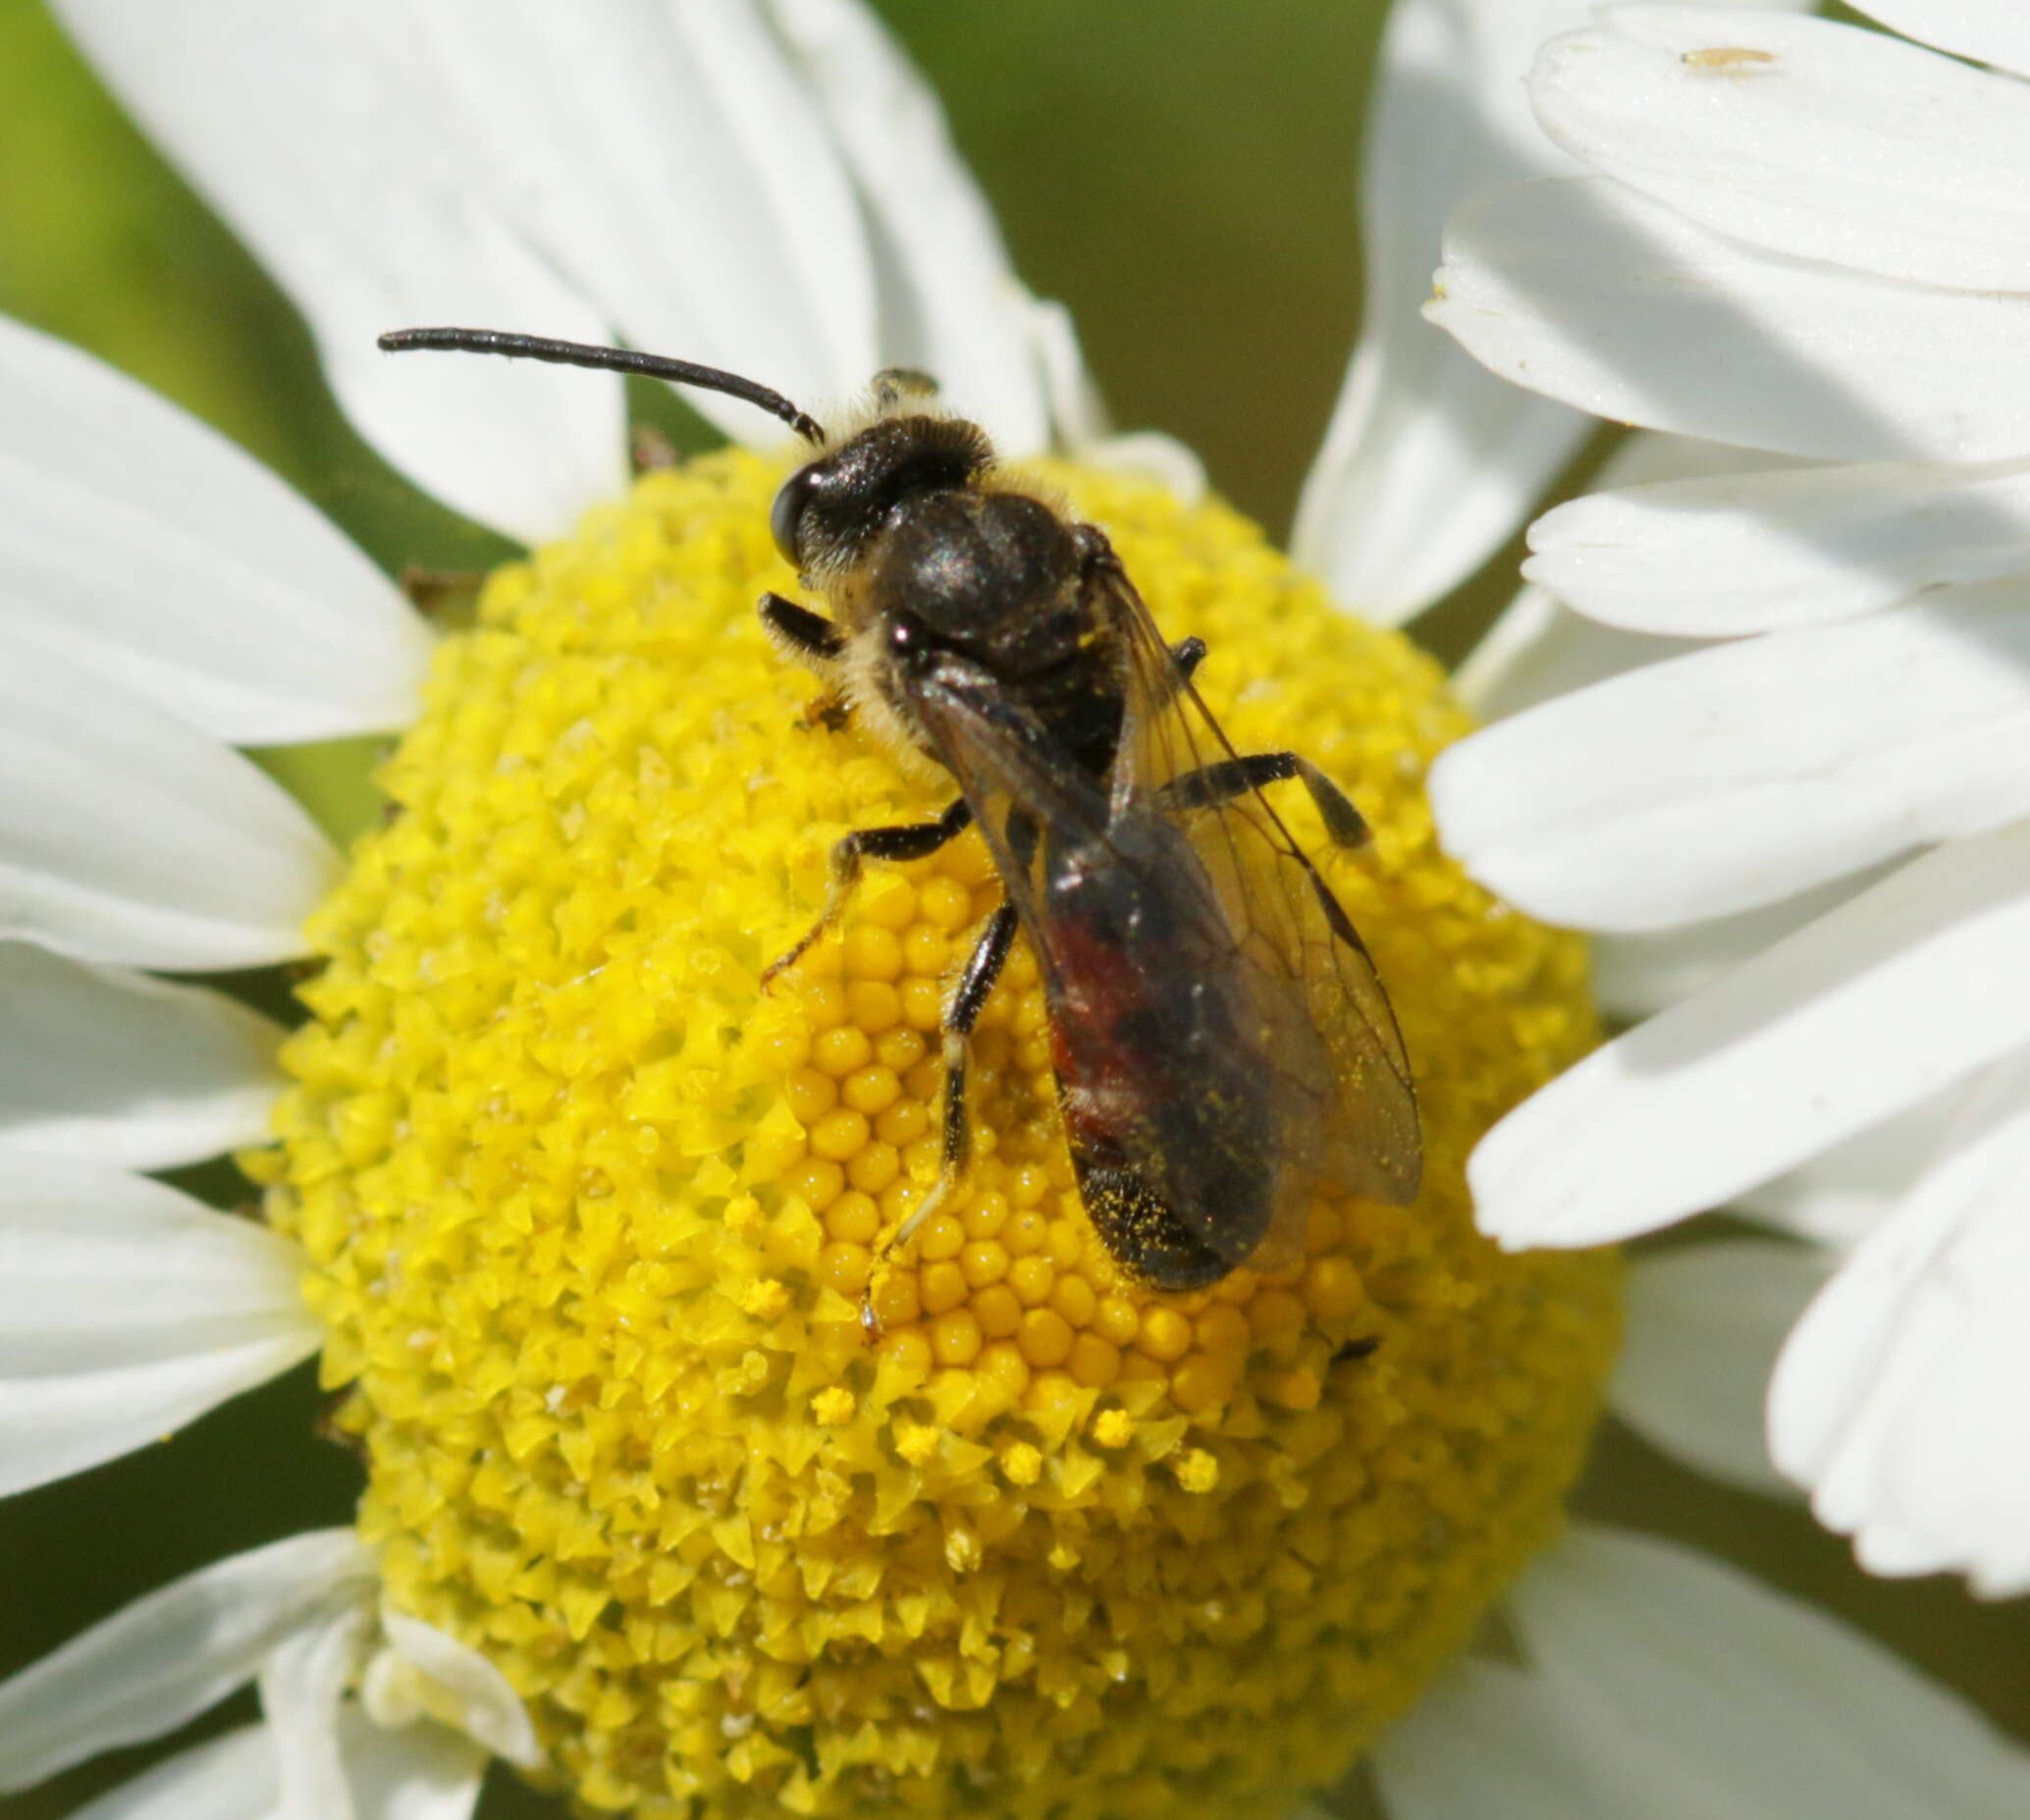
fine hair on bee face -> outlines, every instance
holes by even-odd
[[[1265,794],[1277,782],[1302,782],[1334,845],[1362,845],[1366,825],[1336,783],[1295,752],[1238,754],[1203,704],[1192,677],[1206,648],[1195,637],[1166,645],[1106,536],[1002,467],[984,429],[935,405],[933,380],[903,368],[877,375],[866,408],[832,435],[783,396],[743,377],[682,360],[484,330],[415,328],[381,337],[383,348],[483,351],[665,378],[747,401],[786,423],[815,453],[779,489],[770,518],[776,547],[828,613],[768,593],[759,616],[777,649],[818,675],[828,723],[857,723],[919,767],[949,777],[959,794],[932,821],[854,830],[834,845],[827,902],[809,933],[762,975],[767,986],[840,919],[866,862],[922,860],[977,825],[1004,887],[952,985],[941,1023],[944,1083],[939,1174],[879,1248],[882,1265],[962,1184],[972,1151],[966,1095],[968,1044],[1019,931],[1031,941],[1042,983],[1067,1141],[1088,1217],[1120,1265],[1160,1290],[1202,1289],[1246,1262],[1272,1269],[1301,1256],[1309,1209],[1321,1186],[1400,1205],[1416,1195],[1421,1135],[1410,1066],[1386,993],[1349,917]]]

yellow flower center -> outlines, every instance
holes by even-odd
[[[1463,1161],[1486,1125],[1593,1040],[1579,947],[1492,902],[1437,852],[1419,781],[1433,753],[1468,727],[1426,658],[1341,616],[1234,514],[1118,477],[1048,468],[1079,513],[1104,524],[1166,632],[1208,640],[1201,684],[1241,750],[1296,748],[1337,777],[1375,828],[1368,851],[1335,854],[1302,789],[1278,785],[1278,807],[1322,865],[1376,956],[1419,1076],[1428,1166],[1413,1208],[1321,1198],[1302,1263],[1187,1296],[1152,1292],[1117,1269],[1083,1215],[1057,1113],[1035,962],[1018,948],[974,1044],[975,1161],[964,1187],[873,1283],[881,1339],[861,1328],[875,1240],[935,1173],[940,1078],[935,1035],[949,976],[999,889],[977,838],[914,865],[874,868],[838,933],[766,995],[758,976],[809,925],[841,831],[935,814],[951,795],[857,733],[807,715],[816,685],[769,652],[754,616],[763,588],[793,589],[765,528],[779,467],[731,452],[653,475],[567,539],[490,578],[476,627],[446,640],[423,714],[384,775],[400,812],[366,840],[310,933],[327,965],[303,994],[314,1020],[290,1043],[280,1149],[253,1158],[275,1223],[306,1246],[330,1384],[369,1465],[360,1520],[398,1603],[487,1652],[528,1702],[559,1776],[585,1808],[658,1817],[915,1813],[1077,1817],[1262,1812],[1343,1772],[1452,1652],[1560,1519],[1616,1341],[1616,1266],[1603,1254],[1503,1256],[1472,1231]]]

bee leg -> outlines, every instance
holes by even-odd
[[[1084,523],[1074,526],[1073,535],[1080,554],[1082,574],[1088,578],[1105,572],[1122,574],[1121,564],[1104,533],[1097,526]],[[1204,639],[1192,635],[1181,639],[1169,648],[1179,672],[1178,682],[1188,681],[1206,654],[1207,648]]]
[[[1207,650],[1204,640],[1194,635],[1182,638],[1169,648],[1175,669],[1174,672],[1166,678],[1159,701],[1164,704],[1172,701],[1186,688]]]
[[[1220,762],[1174,778],[1156,794],[1164,808],[1179,811],[1212,807],[1266,784],[1295,777],[1302,779],[1318,809],[1330,838],[1337,845],[1353,849],[1365,843],[1371,833],[1364,820],[1343,791],[1311,762],[1290,752],[1255,754]]]
[[[838,731],[848,723],[849,709],[837,684],[839,661],[847,642],[830,620],[773,592],[764,595],[759,609],[765,631],[779,652],[811,669],[828,686],[806,709],[804,724]]]
[[[1337,846],[1349,849],[1361,847],[1373,837],[1364,818],[1340,787],[1310,761],[1292,755],[1298,774],[1318,810],[1328,835]]]
[[[908,399],[927,399],[935,397],[939,389],[937,379],[918,369],[897,366],[882,369],[873,379],[872,388],[877,404],[883,409]]]
[[[779,651],[827,677],[846,648],[846,640],[830,620],[774,592],[764,594],[758,610],[765,629]]]
[[[635,472],[644,474],[676,466],[681,458],[675,446],[667,435],[650,425],[636,424],[630,427],[628,441],[630,462]]]
[[[959,979],[943,1020],[942,1039],[944,1097],[940,1169],[930,1191],[883,1247],[880,1256],[884,1260],[912,1236],[948,1196],[963,1175],[970,1158],[970,1127],[966,1105],[968,1048],[970,1039],[1007,958],[1018,925],[1014,907],[1004,903],[993,913],[972,952]]]
[[[972,811],[963,797],[956,799],[935,822],[867,829],[846,834],[832,847],[828,895],[817,921],[798,942],[765,969],[760,980],[765,990],[779,974],[794,964],[842,913],[867,858],[903,862],[929,856],[959,834],[971,823]]]

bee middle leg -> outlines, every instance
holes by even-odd
[[[1311,762],[1287,751],[1256,754],[1219,762],[1173,778],[1156,793],[1163,808],[1179,811],[1212,807],[1272,782],[1301,778],[1318,810],[1328,834],[1336,845],[1354,849],[1371,838],[1367,823],[1344,792]]]
[[[883,1262],[936,1210],[962,1177],[970,1159],[970,1124],[967,1109],[967,1065],[970,1040],[1008,956],[1018,925],[1015,909],[1005,902],[992,914],[975,946],[958,981],[943,1019],[941,1036],[944,1090],[940,1169],[930,1190],[881,1251]]]
[[[881,827],[849,832],[833,845],[830,861],[830,882],[826,902],[818,919],[802,938],[764,970],[760,981],[764,989],[792,965],[838,920],[850,898],[866,859],[904,861],[925,858],[955,838],[972,821],[971,809],[964,798],[957,799],[935,822]]]

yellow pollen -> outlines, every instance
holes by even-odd
[[[819,1392],[812,1400],[812,1410],[817,1420],[828,1427],[842,1426],[851,1421],[856,1409],[856,1402],[851,1392],[839,1386],[832,1386]]]
[[[916,865],[873,867],[840,929],[764,995],[759,974],[809,926],[841,832],[935,814],[951,793],[860,733],[812,717],[813,680],[769,652],[753,611],[763,589],[796,592],[766,531],[780,467],[735,451],[651,475],[566,539],[490,577],[475,627],[445,640],[423,714],[384,772],[396,811],[314,920],[310,1021],[289,1044],[278,1146],[246,1160],[312,1262],[305,1295],[328,1328],[322,1370],[368,1464],[359,1521],[396,1602],[486,1653],[528,1703],[557,1778],[583,1811],[677,1820],[953,1813],[1015,1820],[1275,1812],[1345,1770],[1449,1657],[1561,1519],[1617,1338],[1617,1266],[1603,1254],[1504,1256],[1472,1232],[1463,1164],[1488,1124],[1595,1040],[1578,946],[1488,899],[1438,853],[1419,782],[1434,753],[1468,726],[1426,658],[1342,616],[1224,507],[1183,508],[1149,484],[1052,466],[1046,479],[1108,531],[1167,634],[1207,639],[1201,685],[1241,751],[1296,748],[1337,777],[1375,829],[1366,853],[1333,852],[1302,788],[1277,785],[1277,806],[1322,865],[1376,957],[1420,1078],[1427,1186],[1410,1209],[1321,1197],[1298,1260],[1189,1295],[1157,1294],[1117,1267],[1084,1217],[1056,1107],[1047,1023],[1034,957],[1018,945],[973,1043],[975,1162],[960,1188],[885,1266],[877,1250],[936,1174],[942,1000],[999,888],[975,836]]]
[[[1209,1453],[1201,1449],[1192,1449],[1179,1455],[1174,1465],[1178,1481],[1187,1491],[1199,1494],[1208,1493],[1216,1488],[1219,1478],[1218,1461]]]
[[[1136,1427],[1134,1419],[1124,1409],[1111,1408],[1098,1411],[1092,1424],[1093,1438],[1101,1446],[1111,1449],[1123,1447],[1133,1438]]]

